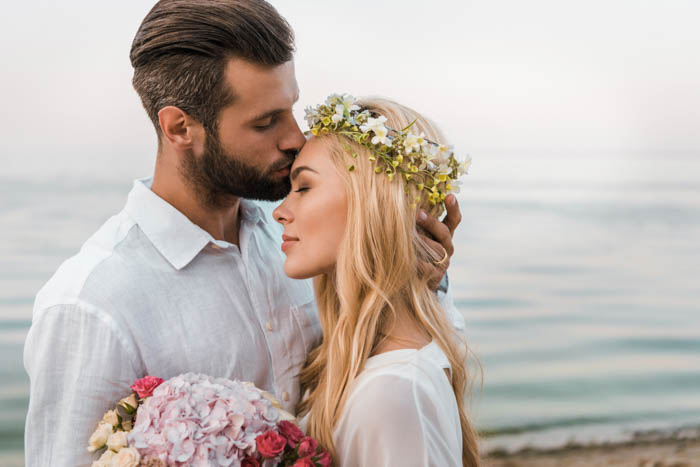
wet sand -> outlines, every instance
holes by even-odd
[[[588,446],[570,445],[562,448],[550,450],[536,450],[526,449],[515,453],[493,452],[485,460],[485,467],[560,467],[607,466],[652,467],[683,467],[700,466],[700,438],[690,439],[671,439],[646,441],[638,440],[616,444],[605,444]]]

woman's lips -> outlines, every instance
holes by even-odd
[[[296,242],[298,242],[298,238],[285,235],[283,235],[282,238],[283,242],[281,246],[282,251],[284,252]]]

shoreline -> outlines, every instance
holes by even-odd
[[[700,467],[700,429],[688,429],[669,432],[658,431],[635,433],[633,439],[627,441],[584,444],[573,442],[558,448],[539,449],[528,447],[512,452],[502,449],[492,450],[484,456],[484,466],[489,467],[515,467],[604,466],[608,465],[638,467]]]

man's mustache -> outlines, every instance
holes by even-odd
[[[290,166],[294,162],[297,152],[286,152],[285,155],[286,157],[274,163],[267,171],[271,173],[281,170]]]

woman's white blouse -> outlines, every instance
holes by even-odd
[[[334,434],[334,442],[341,467],[360,466],[461,466],[462,441],[461,428],[455,395],[444,369],[451,369],[447,357],[435,341],[420,349],[402,349],[379,354],[368,359],[364,369],[356,380]]]

